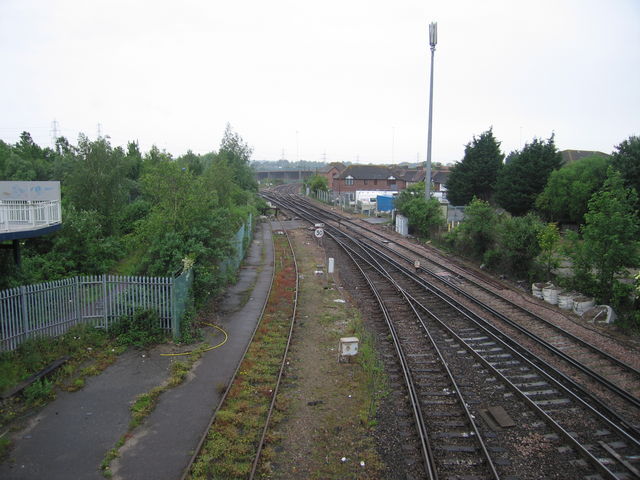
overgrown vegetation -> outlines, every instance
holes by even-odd
[[[109,335],[115,339],[116,344],[126,346],[131,346],[139,348],[145,348],[155,344],[160,343],[166,340],[168,335],[166,331],[161,327],[161,323],[157,311],[153,310],[139,310],[131,317],[125,316],[109,328]]]
[[[0,391],[8,390],[22,381],[41,370],[54,361],[65,356],[71,357],[67,365],[79,364],[95,357],[97,352],[106,349],[109,344],[109,339],[105,332],[88,325],[79,325],[71,329],[65,334],[55,338],[38,337],[30,339],[21,344],[15,351],[0,353]],[[63,370],[67,374],[73,373],[68,365]]]
[[[201,358],[203,353],[209,346],[202,344],[185,356],[185,360],[173,362],[170,367],[170,372],[168,380],[161,385],[153,388],[148,392],[138,395],[130,408],[131,414],[131,419],[128,426],[127,432],[120,437],[112,449],[107,451],[100,465],[103,476],[110,478],[112,477],[111,464],[119,455],[120,449],[124,446],[134,430],[141,425],[148,416],[153,412],[162,393],[183,383],[195,363]]]
[[[425,187],[424,182],[419,182],[400,192],[395,202],[395,208],[409,219],[409,223],[413,233],[418,235],[423,238],[428,238],[441,227],[444,225],[445,221],[438,201],[432,198],[428,200],[424,198],[424,193]]]
[[[200,454],[193,466],[189,476],[194,479],[211,478],[244,478],[249,474],[271,400],[288,335],[288,331],[293,311],[293,298],[296,280],[293,262],[286,238],[277,235],[274,239],[275,251],[275,273],[274,284],[265,311],[255,335],[254,340],[249,347],[223,403],[218,410],[214,423]],[[270,452],[268,448],[262,453],[268,463]],[[276,412],[274,422],[280,414]]]
[[[5,427],[25,411],[42,405],[55,398],[57,390],[75,391],[83,388],[87,377],[98,375],[115,361],[116,357],[128,347],[145,348],[165,340],[166,334],[160,327],[157,312],[150,310],[140,310],[131,319],[124,317],[107,332],[89,325],[79,325],[72,328],[63,335],[54,338],[48,337],[38,337],[27,340],[14,351],[0,354],[0,392],[8,391],[39,372],[58,359],[69,357],[66,363],[46,376],[36,380],[14,396],[4,401],[0,409],[0,427]],[[172,369],[172,376],[183,378],[185,374],[177,366]]]
[[[621,143],[611,155],[596,154],[562,166],[552,136],[547,142],[535,139],[520,151],[511,152],[497,176],[494,196],[486,201],[473,198],[465,208],[465,222],[442,238],[444,245],[454,251],[478,262],[495,272],[530,281],[552,280],[561,285],[594,297],[597,302],[613,305],[618,311],[621,327],[640,331],[640,315],[638,311],[638,294],[629,282],[629,269],[640,267],[640,244],[637,237],[640,230],[639,202],[637,189],[640,185],[640,137],[633,136]],[[487,146],[500,144],[489,139],[490,130],[467,146],[464,161],[454,167],[453,182],[448,185],[451,199],[466,199],[467,189],[473,185],[472,180],[462,185],[455,179],[468,170],[494,172],[495,150]],[[554,273],[563,261],[571,267],[571,276],[554,278]],[[502,214],[500,206],[508,211]]]
[[[581,230],[581,239],[573,234],[570,254],[574,264],[575,278],[575,286],[596,297],[599,302],[614,304],[615,308],[624,306],[632,291],[632,285],[620,283],[618,276],[626,272],[628,267],[637,267],[640,263],[640,223],[638,219],[638,213],[634,208],[638,200],[635,190],[625,188],[620,174],[611,168],[602,189],[591,197],[588,211],[585,216],[585,223]]]
[[[378,357],[375,348],[375,338],[365,327],[359,315],[356,315],[350,323],[349,329],[351,333],[359,339],[359,344],[357,361],[364,373],[366,407],[360,411],[360,420],[363,425],[368,428],[374,427],[378,421],[376,419],[378,407],[381,401],[388,393],[388,386],[384,366]]]
[[[250,164],[251,149],[228,124],[218,151],[196,156],[191,150],[176,159],[155,147],[143,155],[136,142],[129,142],[126,148],[111,145],[109,138],[100,137],[94,141],[81,134],[75,146],[63,137],[57,138],[55,149],[39,147],[25,131],[16,145],[8,145],[0,140],[0,177],[4,180],[59,180],[62,188],[62,228],[54,234],[25,240],[22,246],[22,269],[16,269],[10,250],[0,250],[0,289],[57,279],[70,276],[118,272],[123,274],[169,276],[179,271],[186,257],[194,261],[194,297],[197,305],[221,289],[227,280],[218,265],[229,253],[231,236],[255,209],[257,187]]]
[[[328,190],[328,182],[326,177],[317,174],[307,178],[304,182],[304,185],[309,187],[310,191],[317,195],[320,190],[324,192]]]

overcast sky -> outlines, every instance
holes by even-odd
[[[118,146],[137,139],[145,152],[154,144],[178,157],[189,149],[201,154],[218,148],[227,121],[253,147],[255,160],[297,159],[378,163],[426,160],[430,52],[428,45],[428,23],[438,21],[438,42],[435,54],[432,160],[447,163],[462,159],[465,144],[491,126],[505,153],[521,148],[525,142],[555,134],[557,148],[609,151],[626,138],[640,134],[640,0],[496,0],[492,1],[366,0],[153,0],[0,0],[0,139],[13,144],[24,129],[41,145],[50,145],[54,119],[59,133],[75,143],[80,131],[93,138],[100,132]]]

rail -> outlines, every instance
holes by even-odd
[[[586,401],[587,393],[564,375],[555,372],[552,367],[512,339],[508,339],[497,330],[493,332],[488,323],[463,306],[451,299],[434,285],[426,283],[405,266],[399,264],[380,251],[387,247],[376,242],[375,246],[367,246],[367,253],[393,265],[399,272],[413,279],[419,284],[412,286],[420,292],[426,291],[457,310],[456,321],[462,325],[464,316],[475,331],[482,331],[483,338],[493,338],[493,343],[500,346],[501,354],[493,355],[491,350],[470,345],[447,326],[451,338],[477,358],[488,371],[493,371],[494,378],[502,378],[505,384],[524,402],[530,402],[531,408],[567,442],[572,445],[576,452],[593,466],[606,478],[617,478],[610,468],[616,463],[613,457],[618,458],[619,453],[592,452],[591,449],[572,437],[576,434],[568,431],[563,427],[567,419],[554,410],[554,402],[569,403],[587,415],[583,417],[607,427],[601,431],[606,433],[612,445],[625,445],[625,449],[632,452],[628,458],[636,458],[637,449],[640,445],[633,433],[629,433],[624,421],[621,425],[609,419],[616,416],[607,410],[600,412]],[[500,362],[497,357],[508,357],[502,370],[517,369],[510,364],[526,365],[530,372],[536,372],[535,376],[539,379],[544,379],[545,384],[552,385],[552,389],[538,391],[534,390],[524,391],[510,379],[495,368]],[[302,217],[307,217],[298,203],[290,204],[286,207]],[[415,299],[416,308],[424,308],[427,316],[434,316],[432,311]],[[635,475],[636,470],[625,463],[624,459],[617,461]],[[545,399],[536,401],[528,396],[543,395]],[[582,433],[587,440],[592,436],[585,429]],[[571,389],[582,391],[582,395],[576,395]],[[319,221],[316,217],[310,219],[311,223]],[[330,235],[331,229],[327,226],[326,232]],[[332,215],[331,212],[322,212],[326,215]],[[523,377],[516,372],[515,377]],[[532,363],[529,359],[538,359]],[[531,388],[537,384],[533,381]]]

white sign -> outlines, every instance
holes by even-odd
[[[21,201],[60,201],[60,181],[0,181],[0,200]]]
[[[321,228],[316,228],[314,234],[316,238],[322,238],[324,234],[324,230]]]

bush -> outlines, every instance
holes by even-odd
[[[495,244],[496,228],[498,221],[498,217],[491,205],[487,202],[474,198],[465,210],[465,221],[456,228],[455,233],[452,237],[455,243],[455,247],[458,252],[476,259],[482,259],[486,251],[492,248]]]
[[[545,226],[538,217],[532,214],[528,214],[522,217],[511,217],[505,218],[499,223],[497,233],[497,243],[498,249],[502,255],[502,262],[501,269],[506,273],[519,276],[528,275],[533,266],[534,260],[540,252],[540,247],[538,241],[538,234]]]
[[[168,334],[161,327],[160,320],[158,314],[155,310],[148,309],[137,311],[132,317],[124,316],[117,322],[110,327],[109,333],[116,341],[119,345],[128,346],[133,346],[139,348],[144,348],[154,344],[160,343],[166,340]]]
[[[485,252],[482,262],[487,269],[496,272],[501,271],[502,267],[502,255],[499,250],[495,249],[490,249]]]
[[[43,402],[53,397],[53,382],[46,379],[47,378],[43,378],[36,381],[26,388],[24,392],[24,396],[28,403],[36,403]]]

